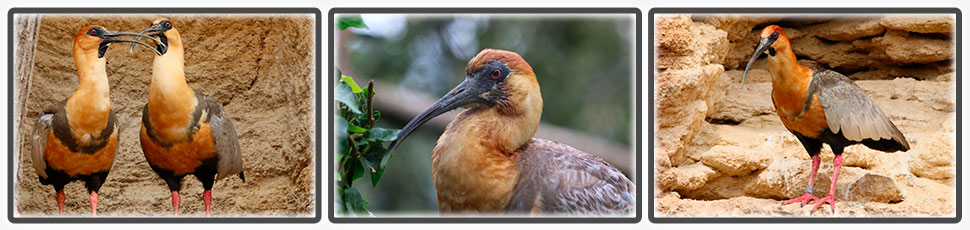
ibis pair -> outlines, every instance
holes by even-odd
[[[204,95],[195,93],[185,82],[183,43],[171,19],[160,18],[153,21],[150,27],[138,33],[111,31],[96,25],[85,27],[75,36],[73,50],[79,81],[78,87],[69,98],[46,107],[40,115],[33,134],[33,165],[42,184],[53,185],[56,191],[59,214],[63,214],[65,196],[63,189],[67,183],[77,180],[83,181],[90,195],[92,216],[97,216],[98,191],[106,180],[116,155],[119,141],[118,121],[111,106],[106,69],[105,53],[111,43],[124,42],[149,47],[155,54],[148,103],[144,106],[140,136],[143,153],[150,166],[169,185],[175,216],[179,213],[181,181],[186,175],[193,174],[201,181],[205,190],[203,196],[207,217],[210,213],[211,191],[214,181],[230,175],[237,175],[244,180],[241,155],[235,129],[230,118],[224,113],[221,104]],[[130,36],[149,39],[154,42],[153,46],[135,39],[124,39],[120,36]]]

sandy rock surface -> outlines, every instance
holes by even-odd
[[[242,16],[166,15],[176,23],[186,47],[185,73],[188,83],[196,92],[208,95],[220,102],[235,125],[242,153],[246,182],[232,176],[216,182],[213,191],[213,216],[311,216],[314,209],[314,148],[313,142],[314,106],[313,71],[314,25],[312,16],[286,16],[248,15]],[[155,15],[100,16],[90,15],[46,16],[41,17],[31,73],[26,89],[18,91],[18,97],[25,97],[26,102],[15,105],[26,115],[17,126],[20,145],[16,148],[15,213],[20,216],[43,216],[58,215],[53,187],[40,185],[31,163],[30,135],[41,109],[51,103],[68,98],[77,86],[76,71],[71,53],[72,42],[76,33],[86,25],[97,24],[112,30],[137,32],[148,26]],[[100,191],[99,216],[172,216],[172,210],[169,191],[165,184],[149,167],[142,153],[138,137],[143,106],[146,102],[151,76],[153,53],[139,45],[131,55],[126,44],[114,43],[106,54],[112,106],[121,125],[117,155],[107,181]],[[181,212],[183,216],[204,216],[201,182],[189,175],[183,181]],[[65,216],[90,216],[88,197],[82,183],[74,182],[66,186]]]
[[[673,17],[657,17],[658,58],[656,73],[656,148],[654,154],[656,214],[662,216],[950,216],[955,215],[955,95],[952,28],[955,18],[909,16],[789,18],[776,16],[759,18],[724,15],[680,15]],[[783,125],[776,114],[770,95],[772,88],[767,61],[763,57],[754,62],[742,88],[740,84],[744,68],[758,42],[759,31],[770,23],[784,27],[801,65],[835,70],[853,79],[885,113],[905,135],[911,147],[907,152],[884,153],[859,145],[847,147],[843,154],[844,162],[837,182],[835,214],[827,205],[812,214],[809,207],[796,204],[783,205],[781,201],[802,196],[810,177],[811,160],[801,143]],[[831,183],[833,153],[827,145],[821,150],[822,162],[812,193],[819,198],[828,195]]]

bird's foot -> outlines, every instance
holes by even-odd
[[[59,216],[63,216],[64,205],[65,199],[66,201],[66,196],[63,190],[60,190],[56,191],[56,198],[58,205],[59,212]]]
[[[796,202],[800,203],[800,207],[801,207],[811,202],[819,199],[812,194],[810,193],[804,193],[802,196],[784,201],[784,204],[796,203]]]
[[[203,193],[203,199],[206,212],[206,217],[210,217],[210,209],[212,196],[211,194],[211,190],[205,190]]]
[[[92,191],[89,199],[91,204],[92,216],[95,217],[97,216],[98,196],[98,193],[93,191]]]
[[[172,203],[174,210],[174,216],[179,216],[180,197],[179,192],[177,191],[172,191]]]
[[[834,195],[830,194],[822,198],[816,200],[818,201],[813,202],[813,204],[817,204],[812,208],[812,214],[817,209],[823,205],[827,203],[830,204],[833,215],[835,213],[835,209],[834,204],[835,206],[835,200]]]

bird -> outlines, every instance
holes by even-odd
[[[536,76],[531,66],[516,52],[486,48],[469,61],[465,69],[465,80],[408,123],[388,147],[388,155],[415,129],[436,116],[460,107],[467,107],[448,125],[432,150],[432,178],[435,185],[439,212],[452,214],[483,213],[493,214],[502,213],[520,215],[627,215],[633,212],[636,204],[634,196],[636,187],[623,173],[602,159],[561,143],[533,137],[541,119],[543,101]]]
[[[111,106],[109,83],[107,78],[105,53],[112,42],[129,42],[150,47],[148,44],[133,40],[119,38],[119,36],[145,36],[141,34],[108,30],[98,25],[89,25],[80,30],[74,38],[72,52],[76,67],[79,81],[77,88],[71,96],[64,100],[50,104],[43,109],[37,121],[32,138],[32,164],[42,185],[51,185],[55,188],[59,215],[63,215],[66,196],[63,190],[66,185],[77,180],[83,181],[89,195],[92,216],[97,216],[98,192],[106,180],[117,153],[118,135],[118,121]]]
[[[236,131],[231,118],[227,115],[219,102],[205,95],[196,92],[186,84],[184,69],[184,44],[173,21],[167,18],[158,18],[153,21],[150,27],[140,31],[144,34],[157,37],[159,41],[155,48],[160,54],[154,57],[148,102],[144,105],[139,139],[144,155],[149,165],[166,183],[171,191],[172,203],[175,217],[179,215],[180,193],[182,180],[186,175],[193,174],[202,184],[204,189],[203,196],[206,216],[210,216],[213,183],[231,175],[237,175],[245,183],[243,161]]]
[[[761,39],[747,65],[742,78],[741,88],[752,64],[761,54],[767,52],[772,85],[771,97],[777,114],[786,128],[793,133],[807,151],[812,160],[812,167],[809,181],[802,196],[784,201],[784,204],[797,203],[814,205],[812,212],[825,204],[830,204],[833,214],[835,210],[836,183],[843,159],[842,153],[845,147],[857,144],[862,144],[871,149],[886,152],[906,151],[910,149],[909,144],[904,136],[895,125],[861,88],[843,74],[827,69],[806,67],[798,64],[789,39],[782,28],[776,25],[769,25],[762,30],[760,35]],[[823,143],[828,144],[834,154],[832,178],[828,195],[820,199],[812,194],[816,175],[821,160],[820,153]]]

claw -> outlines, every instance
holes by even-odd
[[[800,207],[802,207],[806,204],[819,199],[810,193],[804,193],[802,196],[784,201],[784,204],[788,204],[797,202],[800,203]]]
[[[835,212],[835,206],[834,208],[835,203],[835,199],[833,195],[831,194],[830,194],[825,197],[821,198],[814,202],[812,203],[816,204],[813,208],[811,213],[814,213],[814,211],[823,205],[827,203],[830,204],[833,215]]]

